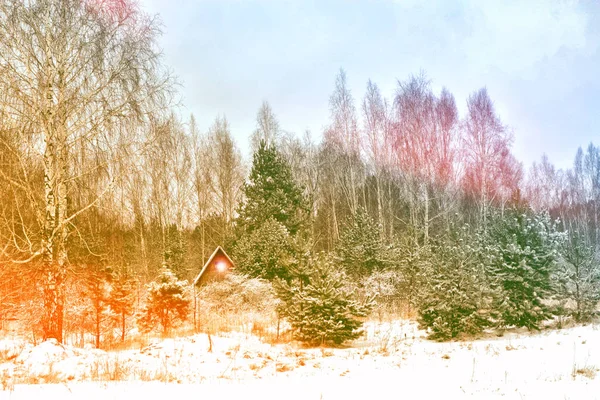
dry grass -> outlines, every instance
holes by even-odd
[[[578,375],[579,375],[583,376],[591,380],[596,378],[598,371],[600,371],[600,368],[597,367],[593,365],[586,365],[582,367],[579,367],[575,364],[573,364],[573,371],[571,374],[574,380]]]
[[[580,375],[585,377],[591,380],[595,379],[596,376],[599,369],[597,367],[593,366],[587,366],[580,368],[576,368],[574,372],[574,376],[573,376],[575,379],[575,376]]]
[[[0,374],[0,381],[1,389],[4,391],[12,391],[14,388],[14,384],[15,384],[13,375],[11,374],[6,370],[2,370]]]
[[[278,363],[276,366],[276,371],[281,373],[282,372],[292,371],[294,368],[292,365],[284,363]]]
[[[0,363],[9,362],[15,359],[22,352],[25,347],[25,344],[26,343],[22,342],[14,346],[4,347],[6,348],[0,348]]]

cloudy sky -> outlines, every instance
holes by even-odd
[[[300,134],[309,129],[317,140],[329,118],[328,101],[338,69],[345,68],[356,103],[362,98],[368,78],[377,83],[388,98],[393,96],[398,81],[424,70],[437,92],[444,85],[454,94],[460,111],[464,116],[468,94],[486,85],[501,118],[514,132],[514,154],[527,165],[545,153],[560,167],[570,167],[577,147],[600,141],[600,3],[595,0],[499,1],[461,0],[302,1],[298,0],[139,0],[147,13],[159,15],[165,29],[161,42],[167,63],[182,83],[183,116],[193,112],[203,130],[207,130],[217,115],[227,115],[232,131],[244,153],[248,154],[248,138],[255,126],[256,112],[263,100],[269,101],[284,129]]]

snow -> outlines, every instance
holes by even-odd
[[[112,399],[134,397],[158,398],[187,395],[273,399],[277,398],[306,399],[336,399],[405,397],[457,399],[600,399],[600,325],[590,325],[558,330],[545,330],[534,335],[525,331],[507,332],[503,337],[489,336],[481,340],[440,343],[428,341],[412,321],[394,321],[386,323],[367,323],[366,337],[343,348],[305,348],[295,343],[273,345],[262,342],[255,336],[234,332],[212,337],[212,352],[208,352],[209,344],[208,337],[202,334],[181,338],[155,340],[143,349],[108,352],[92,349],[79,349],[49,341],[34,346],[16,341],[0,341],[0,378],[6,390],[0,393],[0,399],[30,399],[43,397],[47,399]]]

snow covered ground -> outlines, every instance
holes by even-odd
[[[522,332],[470,342],[439,343],[428,341],[412,322],[396,321],[392,323],[368,324],[366,338],[346,348],[307,349],[291,344],[272,345],[262,342],[253,336],[235,333],[212,337],[213,351],[208,353],[209,343],[206,335],[156,341],[143,349],[108,352],[92,349],[78,349],[48,341],[35,346],[19,341],[0,341],[0,384],[4,386],[0,399],[63,399],[172,398],[176,396],[277,399],[429,398],[534,399],[600,399],[600,324],[557,330],[547,330],[534,335]]]

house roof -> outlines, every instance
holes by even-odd
[[[221,246],[217,246],[217,247],[213,252],[204,265],[202,269],[195,279],[193,283],[194,287],[197,283],[208,267],[219,252],[219,251],[225,256],[232,266],[234,266],[234,263]]]

